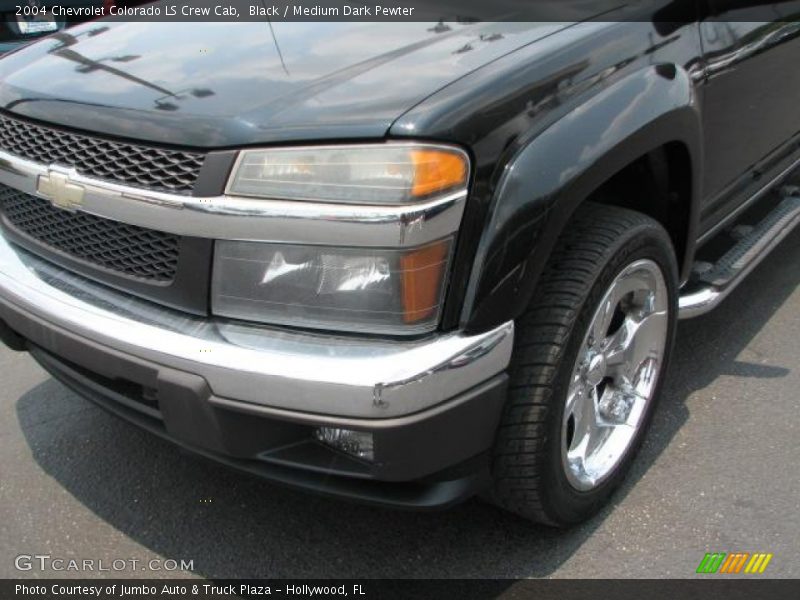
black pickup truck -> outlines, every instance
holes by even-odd
[[[287,485],[372,503],[412,508],[440,508],[478,494],[529,519],[563,527],[598,511],[628,470],[650,422],[669,363],[677,321],[712,310],[800,220],[800,197],[792,181],[800,161],[800,1],[673,0],[645,18],[627,14],[641,3],[620,1],[613,12],[573,22],[385,22],[161,23],[94,21],[46,37],[0,59],[0,334],[9,347],[30,352],[53,376],[116,414],[207,457]]]

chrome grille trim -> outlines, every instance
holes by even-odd
[[[457,191],[447,196],[415,204],[396,206],[358,205],[248,198],[226,195],[198,197],[147,190],[86,177],[73,169],[69,171],[70,182],[85,188],[81,211],[117,221],[179,235],[217,239],[373,247],[414,247],[444,238],[459,229],[467,194],[467,189]],[[0,150],[0,183],[36,196],[38,176],[47,175],[49,167]]]

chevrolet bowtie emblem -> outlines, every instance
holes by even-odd
[[[49,200],[54,207],[73,212],[82,205],[85,189],[84,187],[71,182],[69,173],[56,170],[51,168],[46,175],[39,175],[37,182],[37,193],[41,196]]]

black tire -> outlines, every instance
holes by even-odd
[[[651,419],[668,366],[676,328],[678,293],[678,267],[670,237],[658,222],[643,214],[622,208],[587,203],[579,209],[566,229],[546,267],[527,312],[516,321],[515,346],[511,364],[509,394],[493,451],[491,500],[500,506],[532,521],[553,526],[568,526],[585,520],[597,512],[625,477]],[[660,267],[668,290],[668,317],[666,349],[654,393],[635,437],[614,470],[593,489],[582,492],[569,484],[562,461],[562,427],[568,384],[591,320],[610,285],[626,266],[640,259],[650,259]]]

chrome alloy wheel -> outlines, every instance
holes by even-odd
[[[641,426],[649,403],[652,399],[663,363],[667,343],[669,299],[665,278],[660,268],[654,261],[646,259],[629,264],[611,283],[593,317],[580,349],[571,376],[562,425],[561,450],[563,466],[569,483],[577,490],[590,491],[609,477],[625,455]]]

